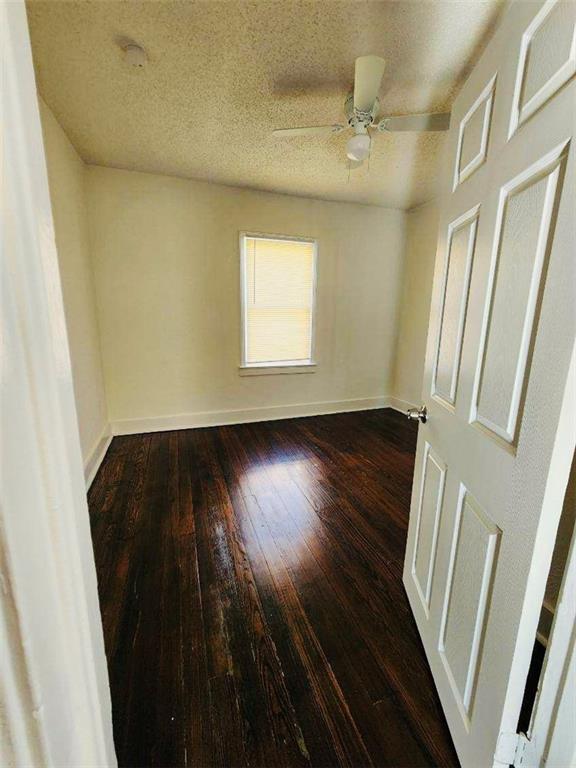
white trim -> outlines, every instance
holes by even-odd
[[[240,271],[241,328],[240,351],[240,362],[239,369],[244,370],[254,367],[265,368],[265,367],[278,369],[282,367],[288,369],[282,373],[297,373],[302,371],[287,370],[297,364],[301,366],[315,366],[315,347],[317,300],[318,240],[312,237],[296,236],[244,231],[239,231]],[[245,250],[246,238],[274,241],[290,241],[308,243],[313,244],[313,271],[312,282],[310,354],[309,358],[298,361],[275,361],[255,363],[248,363],[246,359],[247,351],[246,295],[245,264],[246,257]]]
[[[109,425],[106,424],[101,434],[95,443],[87,458],[84,462],[84,472],[86,485],[86,489],[89,489],[99,468],[110,445],[112,438]]]
[[[510,673],[500,730],[506,733],[515,729],[525,687],[526,677],[545,592],[546,580],[541,577],[549,572],[561,512],[569,479],[571,465],[576,447],[576,408],[574,397],[576,386],[576,342],[573,347],[558,419],[558,427],[549,466],[549,471],[542,503],[542,511],[533,550],[533,555],[527,580],[519,626],[516,639],[516,648]],[[538,709],[545,706],[537,700],[531,726],[531,734],[539,729],[536,720]],[[545,696],[546,672],[544,668],[539,697]],[[559,602],[556,611],[555,624],[562,620],[558,618],[561,607]],[[568,578],[570,567],[567,562],[564,579]],[[564,596],[564,582],[560,593]],[[551,640],[556,629],[554,625]]]
[[[387,408],[392,398],[382,396],[369,398],[282,405],[234,410],[212,411],[118,420],[111,422],[112,435],[122,435],[161,431],[229,425],[283,419]]]
[[[533,748],[533,765],[574,765],[567,753],[576,751],[576,739],[573,728],[576,716],[576,699],[574,695],[574,683],[576,679],[576,647],[574,635],[576,619],[576,529],[572,534],[571,544],[560,591],[557,610],[554,616],[531,722],[528,732]]]
[[[417,408],[420,406],[418,404],[399,398],[395,396],[390,396],[387,398],[388,406],[389,407],[399,412],[406,414],[406,411],[411,408]]]
[[[243,366],[239,366],[239,376],[246,376],[277,375],[286,374],[295,374],[316,373],[317,367],[315,363],[309,363],[293,362],[279,366],[261,363]]]
[[[1,201],[2,260],[0,282],[4,361],[0,386],[2,410],[1,440],[2,508],[0,512],[0,555],[3,561],[0,611],[1,673],[8,665],[12,675],[2,692],[5,696],[2,754],[17,765],[102,767],[116,765],[112,733],[111,704],[75,402],[39,110],[24,0],[0,3],[0,22],[3,80],[2,99],[5,191]]]

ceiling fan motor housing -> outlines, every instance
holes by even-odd
[[[345,112],[349,126],[355,128],[358,126],[363,126],[366,128],[373,124],[380,108],[380,103],[377,97],[373,105],[369,112],[362,112],[354,108],[354,95],[352,91],[348,96],[345,103]]]

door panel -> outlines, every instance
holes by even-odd
[[[425,446],[423,459],[422,484],[418,511],[416,541],[412,566],[412,576],[424,609],[428,613],[430,602],[431,589],[436,552],[437,538],[443,501],[446,468],[443,462],[430,450],[430,445]]]
[[[471,420],[480,423],[509,443],[513,443],[536,312],[536,307],[556,213],[558,196],[561,192],[560,176],[567,146],[566,143],[503,187],[501,194],[495,254],[489,275],[490,295],[485,311],[486,325],[480,344],[480,375],[477,398],[472,410]]]
[[[480,659],[481,642],[489,603],[490,587],[497,560],[497,544],[501,532],[481,508],[465,487],[461,485],[458,510],[455,526],[438,648],[466,727],[468,727],[474,686]]]
[[[576,261],[574,144],[576,91],[566,39],[574,40],[576,3],[512,1],[493,37],[454,104],[447,146],[437,253],[423,387],[429,420],[420,426],[404,574],[404,582],[462,766],[500,765],[495,757],[499,735],[515,731],[559,516],[570,464],[562,459],[574,450],[576,411],[570,398],[571,420],[561,416],[576,335],[575,301]]]
[[[455,405],[461,350],[468,299],[469,286],[475,246],[479,207],[478,205],[450,225],[449,230],[447,252],[441,301],[442,305],[440,328],[433,379],[432,394],[447,405],[451,406]]]
[[[549,4],[549,12],[545,14],[531,36],[526,65],[524,82],[522,90],[522,104],[528,103],[545,86],[568,59],[570,55],[572,40],[570,19],[572,15],[567,4]]]
[[[573,17],[574,9],[570,7],[571,3],[548,0],[536,15],[524,34],[522,39],[511,120],[510,135],[565,84],[576,72],[576,49]]]
[[[493,76],[466,114],[460,123],[454,181],[454,189],[476,171],[486,160],[490,133],[494,92],[497,76]]]

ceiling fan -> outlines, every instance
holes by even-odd
[[[359,165],[368,157],[370,151],[371,137],[368,129],[372,128],[379,132],[430,131],[447,131],[450,123],[450,113],[403,115],[405,116],[388,116],[377,119],[380,107],[378,94],[385,67],[385,59],[374,55],[356,58],[354,89],[347,97],[344,107],[347,120],[347,125],[339,124],[275,129],[272,134],[283,137],[324,134],[334,134],[351,129],[354,133],[347,142],[346,149],[347,157]]]

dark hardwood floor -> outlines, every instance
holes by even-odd
[[[456,766],[457,761],[401,582],[416,437],[416,428],[396,412],[384,410],[206,429],[178,431],[115,438],[90,491],[89,502],[112,694],[115,741],[120,766],[264,766]]]

